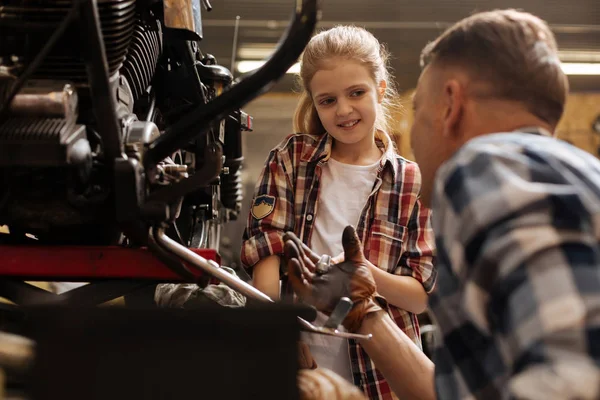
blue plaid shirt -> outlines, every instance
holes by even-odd
[[[510,133],[491,134],[471,140],[439,169],[434,190],[432,224],[436,235],[438,279],[437,288],[430,296],[430,306],[441,332],[443,343],[434,353],[436,390],[439,399],[600,399],[600,160],[552,136],[544,130],[533,128]]]

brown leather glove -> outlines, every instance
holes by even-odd
[[[341,297],[349,297],[355,305],[342,323],[350,332],[356,332],[367,314],[387,309],[387,302],[376,293],[376,285],[363,253],[360,241],[353,227],[349,226],[344,229],[342,237],[342,244],[344,249],[345,261],[334,265],[324,274],[318,273],[315,269],[315,264],[320,258],[306,246],[291,232],[286,233],[284,237],[285,245],[284,249],[286,264],[289,280],[296,294],[302,299],[327,314],[331,313]]]
[[[300,400],[366,400],[365,395],[355,386],[343,378],[332,371],[322,368],[311,370],[299,370],[297,378]]]
[[[303,341],[298,341],[298,349],[299,369],[317,369],[317,364],[312,355],[308,346]]]

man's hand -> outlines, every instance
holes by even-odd
[[[343,231],[342,240],[345,261],[332,265],[326,273],[320,273],[314,269],[320,257],[306,246],[292,233],[286,233],[284,237],[285,244],[284,251],[289,280],[295,292],[300,298],[326,313],[331,313],[341,297],[349,297],[355,305],[342,324],[350,331],[355,331],[359,328],[363,318],[369,313],[381,310],[381,306],[375,302],[376,292],[376,285],[363,253],[360,241],[353,227],[349,226]],[[385,300],[378,298],[382,306],[387,306]]]

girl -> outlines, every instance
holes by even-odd
[[[417,315],[426,309],[427,295],[433,288],[436,275],[433,265],[434,238],[430,226],[430,212],[419,203],[420,175],[417,165],[397,155],[387,131],[391,122],[391,109],[397,94],[393,89],[387,67],[387,53],[374,36],[361,27],[341,26],[320,33],[312,38],[302,55],[300,77],[303,89],[294,122],[296,132],[271,151],[257,184],[242,248],[242,262],[253,275],[253,285],[273,298],[279,298],[280,258],[283,252],[282,235],[291,230],[306,244],[319,254],[335,255],[337,261],[342,260],[341,233],[348,224],[356,226],[380,294],[392,305],[392,316],[400,328],[421,347]],[[356,342],[320,335],[302,334],[318,365],[332,369],[358,386],[372,399],[392,399],[391,390],[366,354]],[[321,314],[319,323],[326,318]]]

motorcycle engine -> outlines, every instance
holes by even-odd
[[[106,222],[114,216],[113,171],[104,161],[104,147],[97,125],[106,117],[93,110],[94,99],[86,66],[83,24],[75,19],[34,69],[32,64],[40,52],[45,51],[49,37],[73,7],[73,0],[5,0],[0,7],[0,105],[5,104],[0,110],[0,224],[9,225],[12,238],[32,237],[45,243],[107,244],[115,242],[120,235],[116,224]],[[173,52],[182,45],[165,46],[165,29],[161,23],[163,3],[155,0],[96,0],[110,85],[119,123],[121,144],[127,157],[142,159],[144,147],[158,136],[164,127],[177,118],[177,110],[207,100],[198,93],[210,93],[203,84],[189,97],[184,93],[191,86],[180,79],[184,74],[173,72],[181,64]],[[225,203],[234,217],[241,200],[239,190],[239,167],[241,154],[233,153],[231,159],[231,175],[224,177]],[[174,179],[186,175],[188,168],[194,168],[196,153],[177,153],[177,165],[171,159],[161,169],[162,174]],[[207,79],[231,78],[221,67],[205,65],[196,60],[198,74],[208,73]],[[30,69],[31,74],[9,103],[5,105],[20,78]],[[239,131],[244,115],[238,117],[234,131]],[[184,47],[198,47],[195,41],[184,41]],[[215,189],[204,195],[214,197]]]

